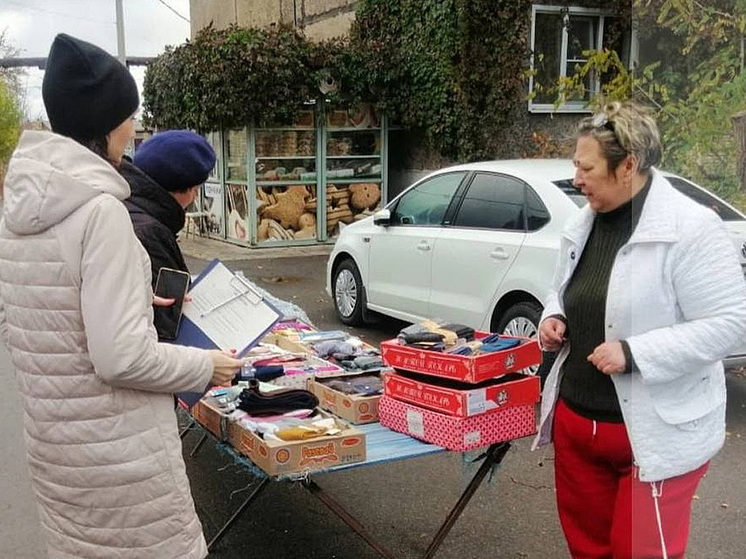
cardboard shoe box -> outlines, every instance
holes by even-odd
[[[195,420],[221,441],[227,440],[228,424],[229,421],[228,416],[217,404],[214,397],[209,396],[205,396],[193,406],[191,412]]]
[[[384,376],[384,393],[389,397],[456,417],[469,417],[484,413],[495,413],[508,407],[525,405],[538,403],[540,396],[540,377],[512,374],[476,385],[472,385],[409,373],[386,372]]]
[[[327,469],[333,466],[364,461],[366,457],[366,443],[365,434],[349,425],[337,435],[302,441],[283,441],[264,439],[238,422],[230,421],[228,425],[228,442],[240,453],[246,456],[257,466],[270,475],[300,474]]]
[[[463,452],[495,443],[512,440],[536,434],[536,405],[529,404],[507,407],[493,413],[482,414],[464,418],[443,414],[405,402],[399,401],[384,395],[379,402],[379,414],[381,424],[390,429],[445,448],[449,450]]]
[[[313,378],[308,381],[307,389],[316,395],[319,399],[319,407],[328,411],[354,424],[363,424],[376,422],[379,420],[378,413],[378,406],[381,395],[365,396],[345,394]],[[344,378],[348,379],[356,375],[347,374],[333,377],[324,377],[325,380],[331,380],[335,378]],[[371,373],[364,372],[359,375],[370,375]]]
[[[397,339],[381,342],[381,349],[384,362],[389,366],[398,369],[471,383],[477,383],[539,364],[542,358],[538,343],[535,339],[522,338],[523,342],[518,346],[500,351],[469,356],[420,349],[403,344]],[[483,338],[491,334],[483,332],[475,332],[475,339]]]

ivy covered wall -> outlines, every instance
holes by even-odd
[[[211,26],[201,30],[192,41],[166,51],[147,70],[144,95],[145,118],[156,127],[187,127],[202,131],[241,126],[249,122],[286,122],[292,119],[301,102],[315,99],[331,105],[354,105],[362,101],[375,103],[406,131],[392,139],[393,167],[438,167],[450,162],[525,156],[535,154],[556,155],[556,143],[550,146],[543,138],[568,134],[578,115],[558,117],[530,115],[527,109],[527,71],[530,59],[531,0],[359,0],[349,36],[313,43],[299,29],[282,25],[262,29],[231,26],[220,30]],[[321,80],[335,84],[324,96],[319,90]],[[597,0],[579,0],[572,5],[603,5]]]

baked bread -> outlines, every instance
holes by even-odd
[[[362,210],[376,207],[381,197],[380,188],[378,184],[372,183],[359,183],[348,186],[351,194],[351,204],[354,208]]]

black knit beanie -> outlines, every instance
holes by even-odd
[[[139,104],[139,97],[136,82],[126,67],[115,58],[97,46],[65,34],[57,34],[49,51],[42,89],[43,100],[53,132],[84,142],[107,134],[116,128],[135,112]]]

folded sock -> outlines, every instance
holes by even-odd
[[[241,392],[240,397],[239,408],[253,416],[277,415],[300,409],[313,409],[319,404],[318,398],[312,393],[306,390],[294,389],[280,390],[264,393],[260,391],[258,381],[251,380],[248,387]]]
[[[487,343],[483,343],[479,348],[479,352],[487,353],[492,352],[500,351],[514,347],[519,345],[523,342],[519,339],[515,338],[504,338]]]

